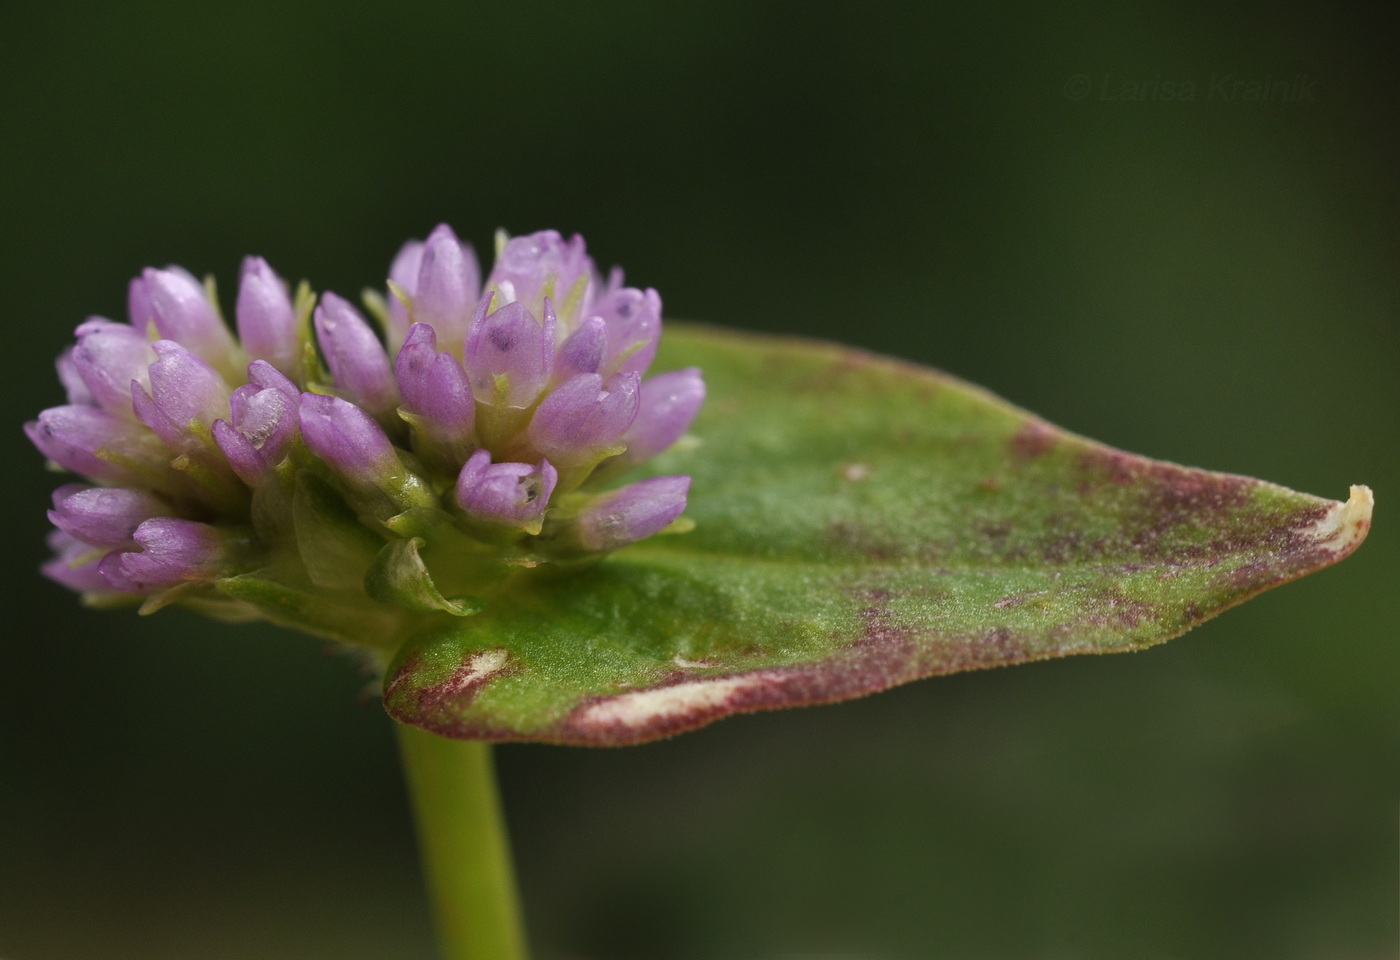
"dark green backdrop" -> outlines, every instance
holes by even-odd
[[[795,960],[799,958],[1368,958],[1392,955],[1396,939],[1399,553],[1390,508],[1400,491],[1397,419],[1397,106],[1389,25],[1318,3],[1219,10],[1209,3],[939,9],[923,4],[580,3],[200,4],[11,3],[0,15],[0,289],[3,293],[4,637],[0,647],[0,955],[10,960],[428,959],[433,951],[387,722],[348,661],[271,627],[218,627],[184,614],[92,614],[38,575],[50,477],[19,424],[60,397],[50,361],[89,312],[121,317],[129,275],[171,261],[220,276],[229,295],[241,255],[261,252],[282,272],[349,295],[382,279],[397,244],[445,219],[486,250],[494,228],[583,231],[596,255],[663,293],[669,316],[839,339],[950,369],[1079,432],[1137,451],[1343,498],[1350,482],[1370,482],[1381,501],[1374,535],[1355,557],[1143,655],[1067,661],[928,682],[854,704],[733,720],[665,744],[610,752],[511,746],[498,752],[534,940],[541,960]],[[1283,82],[1262,102],[1235,83]]]

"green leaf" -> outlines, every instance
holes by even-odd
[[[388,675],[385,706],[400,721],[451,737],[598,744],[638,743],[694,728],[733,713],[843,700],[933,675],[1076,654],[1138,650],[1172,637],[1266,589],[1333,563],[1355,550],[1370,526],[1371,491],[1358,486],[1344,505],[1248,478],[1202,471],[1136,457],[1065,432],[976,388],[929,369],[833,345],[669,324],[657,368],[703,367],[710,396],[693,430],[700,444],[681,444],[652,463],[652,472],[692,474],[689,533],[652,538],[580,571],[533,572],[493,597],[480,615],[427,631],[405,645]]]

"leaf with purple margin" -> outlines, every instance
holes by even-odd
[[[651,473],[693,475],[688,516],[696,529],[631,546],[582,571],[532,571],[509,582],[477,616],[431,628],[406,644],[388,673],[384,704],[397,720],[451,737],[585,744],[637,743],[686,731],[730,714],[842,700],[933,675],[1076,654],[1137,650],[1162,642],[1270,587],[1332,564],[1356,549],[1370,528],[1371,492],[1358,486],[1344,505],[1259,481],[1148,460],[1069,434],[977,388],[930,369],[833,345],[670,323],[656,369],[703,368],[710,396],[693,429],[700,446],[681,445],[650,463]]]

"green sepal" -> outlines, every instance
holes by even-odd
[[[391,296],[411,313],[413,308],[413,297],[401,286],[392,280],[386,280],[386,286]],[[384,319],[385,329],[387,334],[389,316],[387,302],[384,308]]]
[[[260,614],[254,607],[230,597],[223,595],[204,581],[178,584],[144,597],[130,598],[141,601],[137,611],[140,616],[150,615],[170,606],[180,606],[216,620],[232,623],[247,622],[258,618]]]
[[[381,333],[386,339],[390,336],[391,328],[388,305],[382,294],[371,288],[366,288],[361,291],[361,300],[367,311],[375,321]]]
[[[401,538],[409,538],[418,537],[430,542],[450,533],[455,527],[450,517],[442,509],[432,506],[414,506],[383,521],[385,527]]]
[[[362,589],[351,591],[334,591],[297,586],[282,578],[277,570],[261,570],[215,581],[215,587],[226,596],[250,605],[269,621],[318,636],[367,649],[391,651],[397,647],[406,632],[421,625],[393,608],[374,603],[365,597]]]
[[[310,579],[315,585],[330,589],[358,590],[383,541],[361,523],[357,515],[331,486],[308,470],[297,472],[292,508],[298,550]]]
[[[317,295],[308,282],[303,280],[298,283],[293,299],[296,337],[300,347],[299,355],[296,359],[296,380],[301,383],[322,379],[324,375],[317,349],[313,326],[313,314],[317,299]]]
[[[478,398],[475,429],[482,446],[497,449],[506,445],[526,428],[535,407],[512,407],[504,405],[504,398],[508,393],[508,377],[504,374],[497,374],[494,378],[496,396],[493,401],[484,403]]]
[[[471,616],[483,610],[486,602],[479,598],[466,596],[447,598],[441,594],[419,553],[425,542],[421,537],[391,540],[382,547],[364,578],[365,589],[369,596],[386,604],[395,604],[416,612],[429,614],[443,612],[459,617]]]

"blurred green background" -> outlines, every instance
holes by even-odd
[[[51,360],[88,313],[124,317],[126,280],[143,266],[177,261],[232,288],[240,256],[259,252],[283,273],[348,295],[381,281],[397,244],[445,219],[486,251],[494,229],[583,231],[598,259],[663,292],[668,316],[837,339],[946,368],[1076,431],[1128,449],[1343,498],[1350,482],[1369,482],[1380,497],[1379,527],[1357,556],[1142,655],[1065,661],[926,682],[852,704],[730,720],[670,742],[613,752],[513,745],[498,752],[533,940],[541,960],[798,960],[802,958],[1376,958],[1396,948],[1400,555],[1388,512],[1400,488],[1397,296],[1397,98],[1389,23],[1317,2],[1218,9],[1210,3],[1029,6],[580,3],[197,4],[152,2],[9,4],[0,15],[0,268],[9,324],[0,383],[7,500],[0,714],[0,955],[9,960],[429,959],[433,946],[388,724],[350,660],[272,627],[219,627],[182,613],[94,614],[39,576],[50,476],[18,425],[61,398]],[[1230,96],[1235,81],[1289,84],[1265,102]]]

